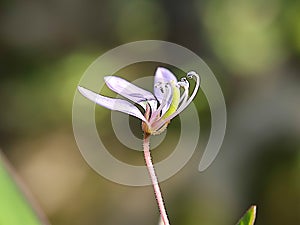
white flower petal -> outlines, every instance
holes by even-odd
[[[172,83],[175,84],[177,83],[177,79],[172,72],[167,69],[162,67],[158,67],[155,73],[154,84],[155,85],[168,85],[169,91],[172,92],[167,95],[166,91],[164,94],[159,87],[154,87],[154,93],[161,105],[164,101],[164,105],[165,104],[162,110],[163,115],[169,108],[171,104],[173,95],[173,89],[171,86]],[[167,97],[169,99],[164,99]]]
[[[103,96],[96,93],[85,88],[78,86],[78,89],[81,94],[90,100],[97,104],[112,110],[119,111],[136,117],[146,122],[147,122],[145,118],[137,107],[130,103],[124,100],[120,99],[116,99]]]
[[[145,110],[147,101],[150,101],[155,100],[156,102],[156,99],[152,93],[141,88],[136,86],[133,84],[121,78],[114,76],[105,76],[104,79],[108,87],[115,92],[132,101],[139,104],[140,104]]]
[[[177,83],[177,79],[172,72],[167,69],[162,67],[158,67],[155,73],[154,84],[155,85],[160,83],[162,84],[166,84],[171,82],[172,81],[175,83]],[[154,93],[159,102],[161,103],[164,97],[164,95],[158,88],[154,87]]]

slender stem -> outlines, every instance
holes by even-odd
[[[144,140],[143,144],[144,150],[144,156],[145,160],[150,176],[154,190],[157,202],[161,216],[164,225],[170,225],[167,214],[164,204],[162,195],[160,189],[156,174],[154,168],[151,158],[150,149],[150,135],[145,133],[144,136]]]

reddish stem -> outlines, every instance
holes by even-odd
[[[144,156],[145,160],[150,176],[154,190],[154,191],[159,209],[163,223],[165,224],[163,225],[170,225],[166,211],[164,204],[163,199],[159,185],[156,174],[154,168],[151,158],[150,149],[150,135],[145,133],[144,136],[144,140],[143,144],[144,150]]]

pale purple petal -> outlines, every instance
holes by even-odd
[[[171,84],[171,82],[177,83],[177,79],[172,72],[167,69],[162,67],[158,67],[155,73],[154,83],[155,87],[157,84],[163,84],[161,85],[169,84],[169,86],[171,93],[167,96],[166,95],[166,93],[162,93],[160,89],[161,88],[154,87],[154,93],[158,101],[159,101],[161,105],[165,97],[169,98],[165,100],[165,104],[163,108],[162,109],[162,114],[164,114],[169,108],[171,104],[173,95],[173,91],[170,84]]]
[[[78,89],[81,94],[90,100],[96,103],[97,104],[112,110],[119,111],[136,117],[146,122],[147,122],[145,118],[137,107],[130,103],[124,100],[120,99],[116,99],[103,96],[96,93],[85,88],[78,86]]]
[[[104,79],[108,87],[115,92],[132,101],[139,104],[145,109],[147,101],[150,101],[155,100],[156,102],[156,99],[152,93],[141,88],[136,86],[133,84],[121,78],[114,76],[105,76]]]
[[[159,83],[166,84],[164,83],[169,83],[173,80],[174,83],[177,83],[177,79],[172,72],[167,69],[162,67],[158,67],[155,73],[154,84],[155,85]],[[159,88],[154,87],[154,93],[159,102],[161,103],[164,97],[163,93],[159,90]]]

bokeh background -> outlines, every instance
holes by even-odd
[[[55,225],[76,225],[89,224],[114,225],[157,224],[158,213],[152,187],[128,187],[113,183],[100,176],[89,167],[80,154],[73,136],[71,118],[72,102],[77,83],[85,70],[97,57],[114,47],[128,42],[147,39],[156,39],[170,41],[186,47],[198,54],[213,70],[224,92],[228,113],[227,131],[222,149],[213,164],[201,174],[197,169],[210,130],[210,113],[205,97],[201,91],[195,102],[198,108],[201,122],[201,135],[199,146],[190,162],[177,174],[161,184],[171,224],[192,225],[196,224],[217,225],[234,224],[252,203],[258,205],[257,225],[291,225],[300,224],[300,76],[300,2],[295,0],[239,1],[235,0],[185,1],[158,0],[108,1],[59,0],[45,1],[31,0],[26,1],[1,1],[0,6],[0,147],[31,192],[51,223]],[[124,150],[109,127],[102,129],[107,145],[114,146],[113,153],[127,161],[143,162],[141,153]],[[156,67],[154,63],[141,66],[137,65],[123,70],[117,74],[133,81],[142,74],[150,76]],[[96,109],[99,131],[111,116],[109,110]],[[168,132],[170,143],[176,143],[177,132],[176,120]],[[170,149],[161,148],[156,160],[170,153]]]

